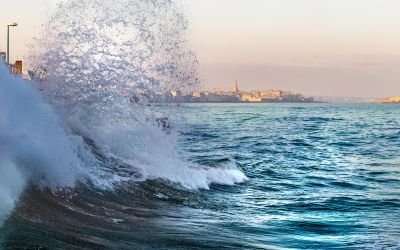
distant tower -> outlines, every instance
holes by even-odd
[[[234,93],[238,94],[239,93],[238,84],[237,80],[235,80],[233,90]]]

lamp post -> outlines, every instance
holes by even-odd
[[[9,34],[10,27],[14,27],[18,26],[18,24],[14,22],[10,23],[8,23],[7,26],[7,64],[10,64],[10,56],[9,58],[10,51],[9,53],[10,47],[9,49],[10,43],[9,45],[10,41]]]

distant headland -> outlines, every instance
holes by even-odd
[[[282,90],[265,90],[243,91],[239,90],[238,84],[235,80],[232,90],[228,91],[217,90],[205,91],[198,91],[186,93],[185,94],[178,90],[173,90],[166,93],[160,93],[153,97],[154,101],[160,101],[176,103],[312,103],[316,102],[313,97],[307,97],[300,94]]]
[[[395,103],[400,104],[400,96],[396,96],[398,97],[389,97],[375,100],[376,103]]]

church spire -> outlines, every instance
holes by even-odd
[[[235,80],[233,90],[233,92],[237,93],[235,94],[239,93],[238,83],[237,80]]]

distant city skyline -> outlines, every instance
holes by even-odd
[[[340,0],[336,1],[320,0],[201,0],[183,0],[190,21],[189,40],[199,58],[202,83],[212,88],[229,89],[236,78],[241,89],[284,89],[302,93],[309,96],[342,96],[375,97],[400,96],[400,17],[397,12],[400,8],[400,0]],[[46,0],[36,1],[22,0],[20,1],[3,3],[0,9],[0,22],[5,26],[0,36],[0,51],[5,51],[6,32],[5,25],[8,21],[16,21],[20,25],[11,31],[12,49],[11,60],[22,59],[27,52],[27,46],[47,14],[59,0]]]

